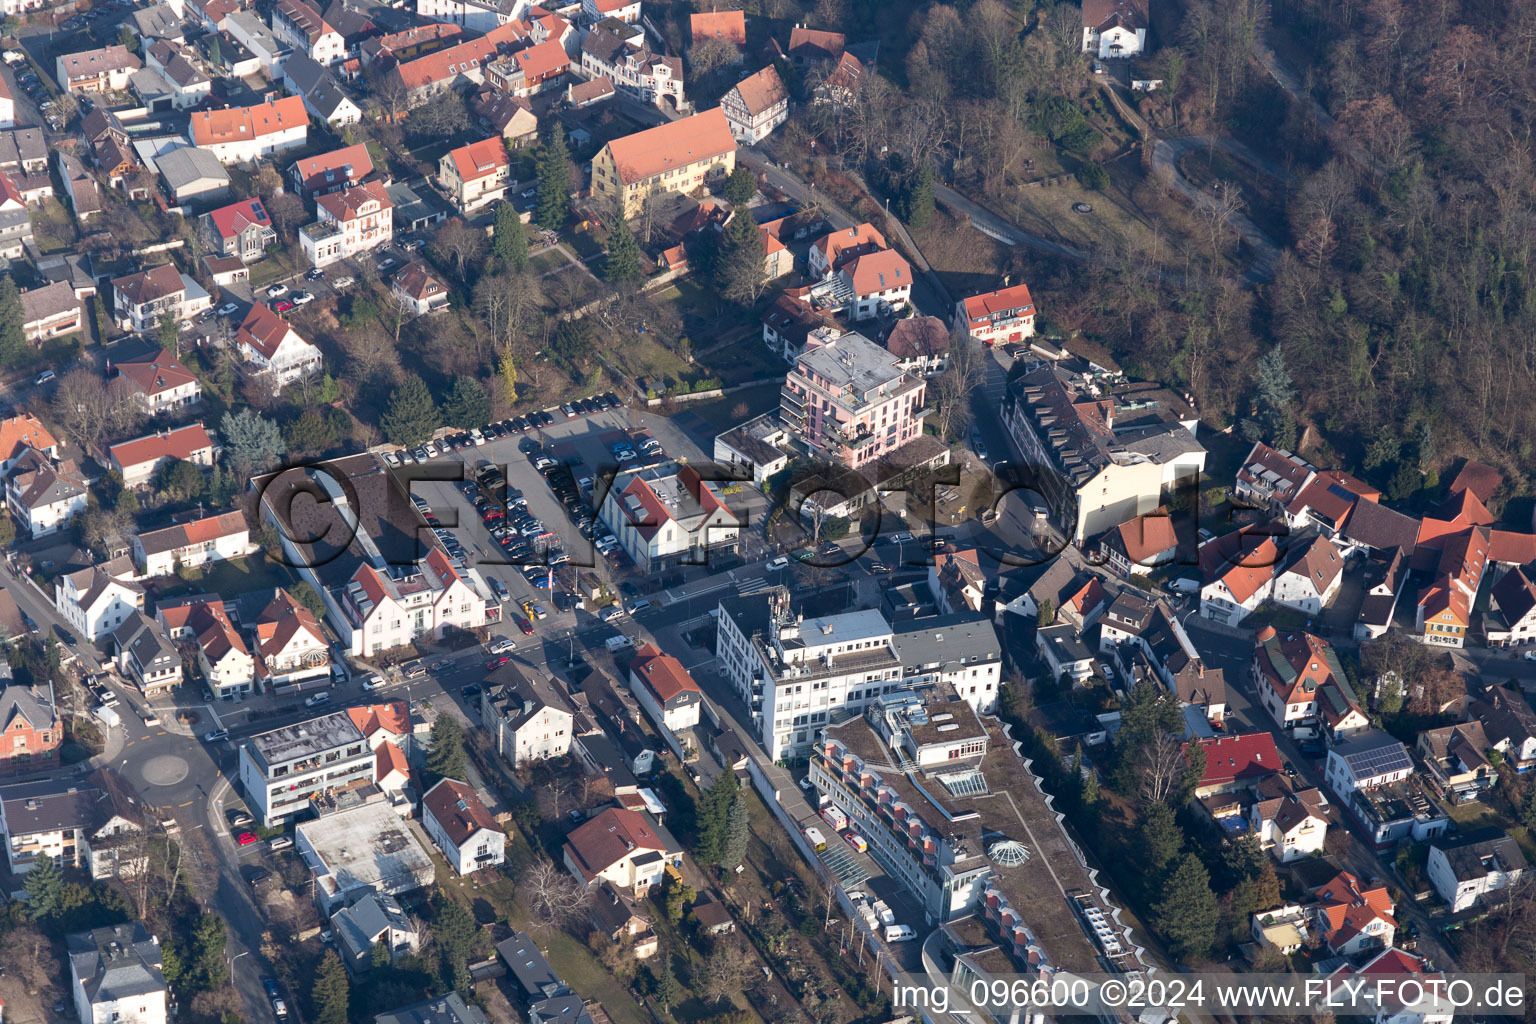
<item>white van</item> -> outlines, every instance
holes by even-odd
[[[765,567],[767,571],[775,571],[782,570],[788,567],[789,561],[787,557],[780,556],[773,559],[767,563]]]
[[[329,693],[317,693],[304,701],[306,708],[312,708],[329,703],[331,697]]]
[[[807,839],[815,850],[820,851],[826,849],[826,842],[821,832],[816,827],[812,826],[804,829],[804,834]]]
[[[609,638],[605,643],[610,652],[615,652],[626,647],[633,647],[633,641],[628,637],[623,634]]]
[[[916,938],[916,932],[912,927],[904,924],[886,926],[884,933],[886,943],[895,943],[909,941]]]

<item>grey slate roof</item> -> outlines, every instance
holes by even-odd
[[[142,922],[137,921],[67,936],[67,943],[72,969],[80,979],[87,998],[95,1005],[168,990],[162,972],[162,958],[158,940],[147,931]]]
[[[179,661],[180,656],[155,622],[143,613],[135,611],[112,634],[115,649],[128,653],[149,673],[167,668],[173,663]]]
[[[388,894],[370,893],[355,904],[338,911],[331,918],[336,935],[354,957],[367,956],[375,943],[387,930],[410,930],[410,921],[396,899]]]
[[[202,181],[214,181],[226,187],[229,183],[229,176],[214,154],[209,151],[190,146],[180,146],[156,157],[156,164],[168,187],[175,191]]]
[[[376,1015],[374,1019],[375,1024],[487,1024],[487,1018],[478,1008],[467,1005],[455,991],[446,996],[433,999],[408,1007]]]
[[[1435,844],[1444,855],[1458,881],[1468,881],[1481,878],[1495,871],[1508,873],[1523,872],[1529,865],[1518,843],[1510,836],[1506,834],[1486,838],[1470,837],[1453,845]]]
[[[998,660],[1002,646],[988,617],[978,612],[912,620],[893,635],[892,644],[904,668],[985,663]]]
[[[497,944],[497,951],[508,967],[525,998],[532,1000],[549,998],[567,991],[566,987],[532,938],[526,933],[515,931],[511,937]]]

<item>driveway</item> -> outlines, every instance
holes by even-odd
[[[1186,136],[1173,139],[1155,139],[1153,146],[1152,161],[1154,172],[1201,211],[1215,209],[1218,199],[1186,180],[1178,165],[1183,156],[1204,149],[1217,149],[1280,181],[1288,179],[1279,167],[1237,140],[1223,136]],[[1240,213],[1231,215],[1228,223],[1248,244],[1255,254],[1254,261],[1246,276],[1252,283],[1266,280],[1273,276],[1282,249],[1247,217]]]

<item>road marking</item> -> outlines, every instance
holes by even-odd
[[[185,807],[192,806],[196,801],[187,801],[177,805],[180,807]]]

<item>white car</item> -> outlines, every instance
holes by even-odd
[[[487,439],[478,427],[470,431],[470,438],[474,446],[482,446],[487,443]]]
[[[285,284],[277,283],[267,288],[265,294],[270,298],[278,298],[287,294],[289,290]]]
[[[1536,649],[1528,650],[1523,653],[1523,658],[1528,661],[1536,661]]]
[[[788,567],[789,561],[787,557],[780,556],[769,561],[766,566],[767,571],[775,571],[782,570]]]
[[[228,316],[238,312],[239,306],[232,302],[224,304],[218,308],[217,313],[221,316]]]
[[[315,301],[315,296],[307,291],[303,291],[292,294],[291,300],[295,306],[301,306],[306,305]]]
[[[349,275],[347,275],[337,279],[331,283],[332,290],[341,290],[351,286],[355,283],[355,278]]]

